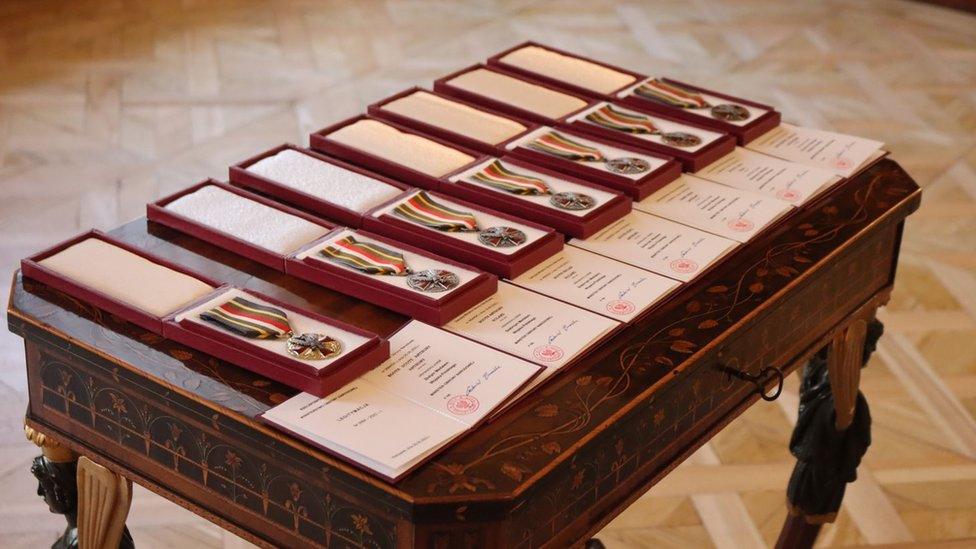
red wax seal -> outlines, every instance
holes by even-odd
[[[551,344],[548,344],[538,347],[533,350],[533,356],[538,360],[545,362],[552,362],[557,361],[564,356],[564,351],[559,347]]]
[[[698,270],[698,265],[695,261],[688,259],[678,259],[670,262],[670,268],[676,272],[685,274],[694,272]]]
[[[628,315],[634,312],[636,309],[635,305],[631,301],[625,300],[614,300],[607,303],[606,308],[609,313],[620,315]]]
[[[475,397],[468,395],[456,395],[448,400],[447,405],[448,410],[455,415],[466,415],[475,412],[479,407],[480,403]]]
[[[787,201],[793,202],[799,199],[800,195],[796,190],[792,189],[782,189],[776,193],[777,198]]]
[[[747,232],[753,229],[755,225],[752,221],[744,218],[738,218],[728,222],[728,226],[731,230],[739,232]]]
[[[840,157],[835,160],[835,165],[837,169],[847,170],[853,167],[853,162],[848,158],[844,157]]]

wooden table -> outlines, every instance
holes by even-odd
[[[819,397],[830,405],[831,426],[844,441],[864,437],[863,413],[855,413],[859,369],[878,330],[873,313],[889,298],[904,219],[920,205],[920,189],[895,162],[885,159],[797,213],[774,230],[745,247],[655,311],[616,336],[495,421],[477,430],[395,485],[377,479],[254,420],[257,415],[295,391],[155,335],[40,284],[15,276],[8,313],[9,329],[25,338],[30,401],[26,420],[28,435],[45,450],[33,467],[51,509],[82,523],[80,536],[89,543],[120,539],[131,480],[260,545],[469,547],[565,546],[584,542],[668,472],[774,386],[781,377],[809,361],[800,425]],[[266,293],[383,334],[391,334],[406,318],[282,274],[140,218],[113,231],[113,235],[210,276]],[[835,442],[816,438],[822,431],[796,433],[791,447],[801,460],[791,484],[791,514],[780,540],[782,546],[809,546],[847,479],[842,479],[828,492],[803,480],[822,466],[837,468]],[[841,456],[849,463],[861,455],[848,451]],[[78,505],[72,500],[77,467]]]

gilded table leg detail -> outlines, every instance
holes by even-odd
[[[123,548],[130,548],[134,546],[130,535],[124,524],[130,507],[132,486],[131,481],[93,462],[84,456],[78,460],[77,479],[79,503],[78,516],[78,545],[80,549]]]
[[[25,436],[42,449],[42,455],[34,459],[31,471],[38,480],[38,495],[43,497],[51,512],[64,515],[68,525],[61,537],[52,545],[52,549],[98,549],[109,548],[132,549],[134,544],[124,523],[129,509],[131,498],[131,482],[65,447],[39,431],[25,425]]]
[[[52,549],[66,549],[78,547],[77,532],[77,496],[76,473],[78,454],[30,427],[25,425],[25,434],[28,439],[41,448],[42,454],[33,460],[31,471],[38,481],[37,494],[43,498],[52,513],[65,515],[67,526],[61,537],[52,545]]]
[[[808,363],[803,373],[798,420],[790,444],[791,453],[798,459],[787,488],[789,514],[777,542],[777,548],[811,547],[822,524],[835,521],[847,484],[856,479],[856,470],[871,441],[870,432],[871,419],[867,402],[859,390],[860,370],[867,361],[883,331],[882,323],[871,318],[857,318],[836,333],[830,343]]]

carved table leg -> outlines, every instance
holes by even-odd
[[[81,456],[78,462],[77,473],[77,481],[79,502],[78,515],[78,541],[80,549],[116,547],[128,549],[134,547],[132,539],[125,525],[125,521],[130,508],[132,484],[129,480]]]
[[[787,488],[789,513],[776,544],[777,549],[812,547],[822,524],[835,521],[847,484],[856,479],[856,470],[870,443],[870,415],[867,403],[859,390],[860,370],[873,352],[884,328],[878,320],[858,318],[838,332],[828,346],[810,360],[804,370],[798,419],[790,444],[791,453],[798,459]]]
[[[25,424],[25,433],[28,439],[42,449],[42,455],[34,459],[31,471],[38,480],[38,495],[43,497],[51,512],[64,515],[68,524],[61,537],[52,545],[52,549],[101,549],[107,547],[118,547],[122,549],[133,549],[134,545],[124,522],[129,509],[131,490],[131,482],[84,458]]]

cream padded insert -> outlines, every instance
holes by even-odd
[[[280,254],[287,254],[327,233],[329,229],[293,215],[212,185],[207,185],[166,205],[166,209],[255,245]]]
[[[382,109],[489,144],[498,144],[526,131],[526,127],[518,122],[502,117],[423,91],[419,91],[384,104]]]
[[[550,118],[560,118],[585,107],[587,103],[579,98],[499,73],[483,69],[475,69],[449,80],[450,85]]]
[[[570,83],[598,93],[610,93],[636,81],[635,77],[580,58],[570,56],[537,46],[526,46],[510,53],[501,58],[504,63],[560,81]]]
[[[401,192],[399,188],[351,170],[329,163],[292,149],[285,149],[272,156],[262,159],[246,168],[246,170],[288,187],[322,199],[333,204],[361,213],[392,198]]]
[[[211,292],[214,288],[200,280],[155,263],[124,249],[96,238],[88,238],[40,261],[41,265],[73,281],[89,287],[117,300],[157,316],[162,317]]]
[[[440,177],[472,162],[476,159],[455,149],[417,135],[406,133],[379,121],[368,119],[362,119],[328,134],[328,139],[410,168],[434,177]]]

